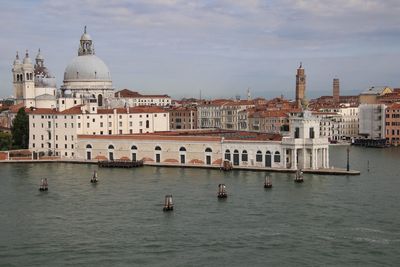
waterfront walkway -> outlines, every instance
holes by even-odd
[[[61,163],[84,164],[97,164],[100,162],[97,160],[87,160],[65,159],[61,159],[57,158],[55,159],[43,159],[35,160],[29,159],[7,160],[0,160],[0,163]],[[335,168],[330,168],[308,169],[302,169],[303,172],[306,173],[322,175],[360,175],[362,172],[355,170],[348,170],[341,168]],[[183,165],[178,163],[166,163],[144,162],[143,165],[148,166],[162,167],[197,168],[222,169],[217,165],[190,164]],[[294,173],[297,171],[294,169],[276,168],[272,168],[253,166],[233,166],[233,170],[259,171],[268,172]]]

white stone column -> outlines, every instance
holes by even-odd
[[[286,150],[284,147],[282,153],[282,158],[281,159],[283,162],[282,161],[283,165],[282,163],[283,168],[287,169],[286,168]]]
[[[316,160],[316,149],[314,148],[310,151],[312,151],[312,157],[311,155],[312,162],[311,167],[312,165],[312,169],[314,169],[317,167],[315,166]]]
[[[329,150],[330,149],[326,148],[327,153],[326,154],[326,168],[329,168]]]
[[[322,149],[323,153],[323,168],[326,168],[326,149],[324,148]]]
[[[315,156],[316,154],[315,159],[315,168],[318,169],[318,153],[319,149],[315,149]]]
[[[297,169],[297,149],[295,148],[293,149],[292,150],[292,154],[293,152],[292,158],[293,160],[292,165],[292,169]]]

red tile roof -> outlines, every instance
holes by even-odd
[[[115,93],[115,97],[132,98],[170,98],[169,96],[165,94],[166,95],[143,95],[135,91],[132,91],[128,89],[124,89]]]
[[[283,137],[279,134],[261,133],[255,132],[237,131],[227,130],[194,130],[190,131],[170,131],[150,133],[143,134],[121,135],[77,135],[81,138],[98,139],[125,139],[148,140],[167,140],[184,141],[219,142],[223,140],[226,141],[281,141]]]

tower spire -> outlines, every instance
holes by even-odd
[[[86,28],[87,30],[87,26],[85,24],[84,29],[84,34],[86,34],[87,33]]]

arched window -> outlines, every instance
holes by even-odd
[[[234,150],[234,153],[237,154],[240,152],[238,150]]]
[[[103,97],[100,93],[98,96],[98,106],[101,106],[99,107],[103,106]]]
[[[149,120],[146,120],[146,128],[149,128]]]
[[[247,162],[248,160],[248,155],[246,150],[243,150],[242,153],[242,161]]]
[[[92,147],[89,143],[86,147],[88,149],[92,149]]]
[[[262,152],[261,151],[257,151],[256,158],[256,162],[262,162]]]
[[[212,152],[212,149],[211,148],[207,148],[206,147],[205,152]]]
[[[230,161],[231,160],[231,156],[230,151],[228,148],[225,152],[225,160],[229,160]]]
[[[132,145],[131,148],[132,152],[131,150],[131,157],[132,161],[136,161],[137,160],[137,156],[136,153],[137,147],[134,145]]]
[[[115,148],[114,147],[113,145],[109,145],[108,148],[109,149],[111,150]]]
[[[155,150],[160,151],[161,151],[161,147],[160,146],[156,146],[155,149]]]
[[[186,151],[186,148],[184,147],[180,147],[179,151]]]
[[[280,161],[280,152],[276,151],[274,155],[274,162],[279,163]]]

